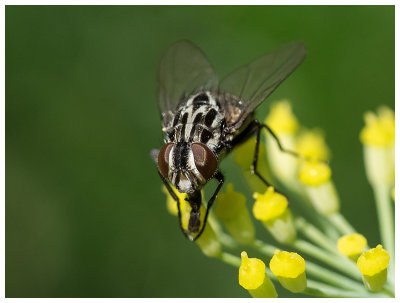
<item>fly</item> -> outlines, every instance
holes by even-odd
[[[219,82],[213,68],[201,50],[189,41],[181,41],[170,46],[162,57],[158,73],[159,101],[162,129],[165,135],[164,144],[160,150],[153,150],[151,154],[158,167],[158,172],[169,193],[177,203],[180,228],[185,236],[194,242],[202,233],[206,225],[209,211],[224,182],[224,176],[219,170],[219,163],[236,146],[244,142],[252,136],[256,134],[256,144],[251,171],[256,175],[269,187],[269,182],[257,171],[257,164],[261,130],[265,128],[273,137],[281,150],[297,156],[294,152],[286,150],[282,147],[277,137],[267,125],[261,123],[254,118],[254,111],[296,68],[304,59],[306,52],[305,46],[299,42],[293,42],[277,49],[247,65],[241,67]],[[182,228],[179,200],[171,188],[171,183],[179,192],[187,194],[191,209],[187,231]],[[218,185],[208,202],[203,224],[200,223],[201,189],[212,179],[217,179]]]

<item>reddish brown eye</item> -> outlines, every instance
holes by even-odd
[[[209,179],[213,176],[217,169],[217,160],[215,156],[211,150],[204,144],[200,143],[193,143],[192,146],[192,151],[194,156],[195,164],[198,170],[204,178],[208,180]]]
[[[169,164],[169,155],[171,151],[173,144],[174,143],[166,143],[161,149],[158,155],[158,167],[160,172],[163,176],[163,177],[167,179],[168,178]]]

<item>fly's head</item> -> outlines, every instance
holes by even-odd
[[[158,155],[158,168],[162,176],[173,184],[179,192],[183,193],[192,194],[197,191],[201,190],[205,183],[213,177],[217,171],[218,165],[217,158],[207,145],[197,142],[192,143],[182,142],[174,143],[170,142],[165,144],[161,149]]]

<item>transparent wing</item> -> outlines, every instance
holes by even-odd
[[[304,44],[296,41],[279,48],[247,65],[241,67],[226,77],[220,84],[219,88],[220,92],[228,93],[231,97],[225,98],[224,107],[229,109],[227,111],[232,111],[232,98],[240,100],[240,114],[236,119],[232,121],[232,125],[238,129],[247,116],[271,94],[279,85],[279,84],[289,76],[303,60],[306,54],[306,50]]]
[[[177,108],[184,99],[190,95],[202,90],[208,90],[215,91],[218,86],[218,80],[213,68],[201,50],[191,42],[184,40],[176,43],[169,47],[161,59],[158,75],[159,95],[159,106],[163,128],[167,127],[169,122],[172,121]]]

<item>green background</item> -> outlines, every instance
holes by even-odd
[[[380,242],[375,208],[372,192],[365,178],[361,146],[358,136],[363,123],[363,113],[385,103],[394,109],[394,6],[306,6],[150,7],[142,6],[86,7],[6,6],[6,297],[248,297],[248,293],[237,284],[237,270],[217,260],[205,257],[196,245],[186,240],[179,231],[177,219],[165,211],[165,199],[155,165],[149,157],[149,150],[162,145],[162,137],[157,109],[156,71],[160,56],[168,45],[182,38],[191,39],[203,49],[221,76],[278,46],[292,40],[301,40],[307,45],[308,55],[304,63],[269,99],[288,98],[292,100],[294,111],[303,125],[323,128],[332,153],[333,177],[342,200],[342,211],[357,230],[366,235],[371,247]],[[236,174],[232,160],[228,158],[223,164],[226,179],[248,193],[240,174]],[[263,118],[268,112],[268,103],[259,107],[258,116]],[[267,233],[257,224],[258,237],[268,239]],[[277,286],[281,297],[291,295]]]

